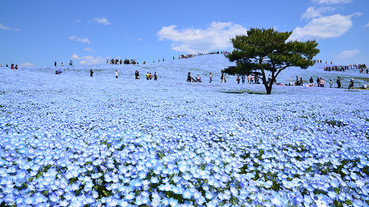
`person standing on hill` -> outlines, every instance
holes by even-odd
[[[150,76],[150,73],[148,71],[146,75],[146,80],[149,80]]]
[[[94,71],[91,69],[90,70],[90,77],[94,77],[93,76]]]
[[[338,77],[336,82],[337,84],[337,88],[341,88],[341,82],[340,77]]]
[[[224,83],[227,83],[226,73],[225,72],[223,79],[224,79]]]
[[[316,82],[317,80],[317,86],[320,87],[320,78],[318,76]]]
[[[210,78],[209,83],[213,82],[212,81],[212,77],[213,79],[212,73],[209,74],[209,80]]]
[[[188,72],[187,77],[187,82],[191,82],[192,77],[191,76],[191,72]]]
[[[239,84],[240,84],[240,76],[238,75],[236,79],[236,83]]]
[[[118,78],[118,71],[116,69],[115,74],[116,78]]]
[[[156,72],[154,72],[154,81],[158,81],[157,80],[158,77]]]
[[[348,88],[348,90],[353,89],[354,83],[353,79],[354,80],[355,79],[351,78]]]

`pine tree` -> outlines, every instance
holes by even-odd
[[[227,68],[221,71],[231,75],[238,74],[248,74],[260,70],[262,75],[262,80],[267,94],[271,94],[272,86],[280,72],[291,66],[299,67],[305,69],[314,64],[313,57],[321,51],[316,48],[318,44],[315,40],[303,42],[297,41],[287,41],[287,40],[293,32],[279,32],[272,29],[265,29],[251,28],[247,33],[247,35],[240,35],[231,39],[234,49],[227,57],[232,62],[236,61],[236,66]],[[266,80],[266,71],[271,71],[271,81]]]

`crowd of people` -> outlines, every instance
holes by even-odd
[[[289,79],[289,83],[285,85],[288,86],[304,86],[313,87],[315,86],[320,87],[324,87],[328,84],[329,84],[329,88],[334,88],[333,81],[330,79],[328,83],[326,83],[325,79],[321,77],[317,77],[316,82],[315,84],[312,75],[306,84],[304,84],[304,80],[303,80],[302,76],[296,76],[296,78],[294,82],[293,82],[292,78]],[[245,75],[240,75],[236,76],[235,83],[237,84],[241,84],[239,83],[245,84],[246,82],[246,77],[247,79],[247,83],[250,84],[260,84],[260,79],[258,75],[251,75],[251,74],[247,76]],[[198,73],[196,77],[192,77],[191,72],[188,72],[187,78],[187,82],[202,82],[202,80],[199,74]],[[227,83],[227,75],[224,73],[222,73],[220,79],[221,79],[221,83]],[[336,88],[341,88],[342,86],[340,77],[336,77],[338,78],[335,80],[336,86]],[[351,78],[348,86],[348,90],[349,90],[353,89],[354,85],[354,80],[355,79]],[[213,79],[213,74],[209,72],[209,83],[211,83]],[[269,75],[266,81],[269,82],[271,81],[271,76]],[[275,80],[273,84],[280,85],[284,85],[280,83],[279,83]],[[367,85],[365,85],[361,88],[366,89]]]
[[[131,64],[138,64],[138,62],[136,60],[132,59],[128,60],[130,59],[124,59],[124,60],[122,59],[118,60],[120,59],[116,59],[113,58],[109,60],[108,58],[106,62],[108,65],[109,63],[113,65]]]
[[[115,65],[128,64],[139,64],[139,62],[134,59],[116,59],[112,58],[111,60],[107,59],[106,63],[109,64]],[[178,59],[183,59],[190,58],[198,56],[216,54],[229,54],[229,52],[225,51],[217,51],[215,52],[204,53],[192,54],[183,54],[178,56]],[[157,62],[162,62],[166,61],[166,58],[159,58],[158,57]],[[148,61],[143,61],[142,64],[146,64],[147,62]],[[175,60],[175,56],[173,56],[173,60]],[[151,62],[155,63],[155,59]]]
[[[71,59],[69,62],[69,66],[73,66],[73,62]],[[55,61],[54,64],[55,68],[57,65],[57,61]],[[61,62],[61,66],[64,66],[64,64],[65,63]]]
[[[16,64],[11,64],[10,69],[14,70],[18,70],[18,65]],[[5,67],[8,68],[9,68],[9,66],[7,63]],[[0,65],[1,68],[3,66],[1,65]]]
[[[147,72],[146,76],[146,80],[150,80],[154,79],[154,81],[157,81],[158,79],[157,71],[156,73],[155,71],[153,76],[150,72]],[[135,79],[140,79],[140,74],[138,70],[135,70]],[[94,76],[94,72],[93,69],[90,69],[90,77],[93,77]],[[119,77],[118,72],[118,70],[115,70],[115,77],[117,78]]]

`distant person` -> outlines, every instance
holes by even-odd
[[[55,68],[57,66],[57,62],[55,60],[54,64]]]
[[[15,65],[15,70],[18,70],[18,65]]]
[[[14,70],[14,64],[11,64],[11,69]]]
[[[135,72],[135,79],[139,79],[139,71],[137,69]]]
[[[71,59],[69,65],[72,66],[73,65],[73,61]]]
[[[333,83],[331,79],[330,78],[329,85],[330,83],[330,88],[332,88]]]
[[[118,78],[118,71],[116,69],[115,74],[116,78]]]
[[[320,78],[318,76],[316,82],[317,82],[317,86],[320,87]]]
[[[224,79],[224,72],[223,74],[222,72],[221,76],[220,80],[221,78],[221,83],[223,83]]]
[[[152,80],[153,77],[151,73],[149,73],[149,80]]]
[[[188,71],[187,82],[191,82],[192,77],[191,76],[191,72],[189,72]]]
[[[146,75],[146,80],[149,80],[150,76],[150,73],[148,71]]]
[[[62,61],[61,66],[64,66],[64,63]]]
[[[298,76],[296,76],[295,86],[299,86],[300,84],[300,80]],[[269,80],[268,79],[268,81],[269,81]]]
[[[158,77],[156,71],[154,74],[154,81],[158,81],[157,80]]]
[[[209,84],[210,82],[211,84],[212,80],[213,77],[211,72],[209,75]]]
[[[241,76],[242,82],[242,84],[245,84],[246,76],[244,75]]]
[[[202,82],[201,80],[201,76],[200,78],[199,73],[196,77],[196,82]]]
[[[310,81],[309,79],[310,85],[313,85],[313,77],[311,75]]]
[[[93,77],[93,73],[94,73],[93,69],[90,69],[90,77]]]
[[[340,77],[338,77],[336,82],[337,84],[337,88],[341,88],[341,81]]]
[[[354,80],[355,79],[351,78],[348,88],[348,90],[353,89],[354,84]]]
[[[237,76],[236,81],[237,84],[240,84],[240,76]]]

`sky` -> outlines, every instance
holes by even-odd
[[[108,0],[104,1],[90,0],[33,0],[0,0],[0,65],[15,63],[21,66],[52,66],[54,62],[68,64],[71,59],[76,64],[100,64],[111,58],[126,59],[136,59],[140,64],[144,61],[151,62],[164,58],[168,59],[183,54],[192,54],[216,51],[233,51],[230,39],[238,35],[245,35],[249,28],[273,28],[280,32],[293,31],[289,39],[298,41],[317,40],[320,53],[314,58],[342,65],[369,63],[369,1],[363,0],[234,0],[190,0],[182,1],[156,0]]]

